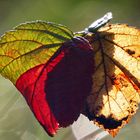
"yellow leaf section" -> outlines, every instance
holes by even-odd
[[[19,78],[21,74],[25,73],[28,70],[38,65],[46,63],[53,55],[62,45],[65,42],[72,39],[73,35],[73,33],[66,27],[62,25],[58,24],[40,21],[35,21],[37,22],[33,22],[22,24],[10,31],[5,33],[0,39],[0,74],[9,79],[15,84],[17,79]]]
[[[89,33],[86,37],[92,44],[94,51],[95,70],[93,76],[93,86],[91,95],[88,97],[87,101],[88,107],[90,114],[92,114],[95,124],[106,130],[114,137],[120,129],[125,125],[136,112],[138,108],[138,104],[140,101],[140,30],[136,29],[136,28],[125,25],[119,25],[110,25],[103,27],[95,34]]]

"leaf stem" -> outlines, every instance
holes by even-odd
[[[113,17],[112,18],[112,14],[113,13],[109,12],[104,15],[104,16],[97,20],[92,23],[89,27],[84,30],[87,32],[93,32],[94,33],[95,32],[101,27],[108,23]]]

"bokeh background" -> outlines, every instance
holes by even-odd
[[[109,0],[0,0],[0,32],[1,36],[5,31],[12,29],[15,26],[23,22],[37,20],[54,21],[52,22],[60,23],[69,27],[73,31],[81,31],[91,23],[102,16],[107,12],[112,11],[114,19],[113,17],[112,23],[126,23],[130,25],[135,26],[140,28],[140,0],[134,0],[133,1],[127,0],[115,0],[117,1]],[[24,100],[17,90],[11,83],[11,82],[1,77],[0,78],[0,140],[75,140],[75,139],[70,127],[63,129],[59,130],[59,132],[56,137],[52,138],[48,137],[44,130],[40,126],[29,109]],[[124,140],[124,139],[131,140],[135,140],[139,139],[140,135],[140,111],[133,117],[133,118],[129,124],[123,129],[121,131],[118,135],[114,140]],[[109,136],[103,140],[112,140],[114,139]]]

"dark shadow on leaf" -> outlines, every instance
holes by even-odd
[[[46,98],[53,113],[60,126],[65,127],[71,124],[75,121],[76,121],[85,103],[86,99],[90,92],[91,91],[92,83],[93,63],[93,52],[90,50],[85,50],[79,47],[80,43],[79,45],[77,42],[66,42],[62,48],[62,51],[64,51],[65,55],[62,59],[48,75],[45,85]],[[83,45],[85,44],[80,44]]]

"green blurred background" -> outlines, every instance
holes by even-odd
[[[6,31],[11,29],[15,26],[23,22],[37,20],[54,21],[52,22],[60,23],[69,27],[73,31],[78,31],[82,30],[90,24],[90,23],[104,15],[107,12],[111,11],[113,13],[114,19],[110,22],[115,23],[126,23],[133,26],[140,27],[140,0],[134,0],[133,1],[127,0],[118,0],[116,1],[110,0],[53,0],[0,0],[0,34],[2,34]],[[55,138],[49,138],[45,132],[40,126],[25,103],[24,99],[21,96],[14,86],[7,80],[1,77],[0,78],[0,140],[75,140],[70,128],[61,129]],[[140,118],[139,120],[140,111],[138,111],[137,115],[133,118],[129,125],[124,128],[114,140],[125,140],[123,139],[131,140],[135,140],[139,139],[140,135]],[[112,140],[113,138],[107,136],[106,140]]]

